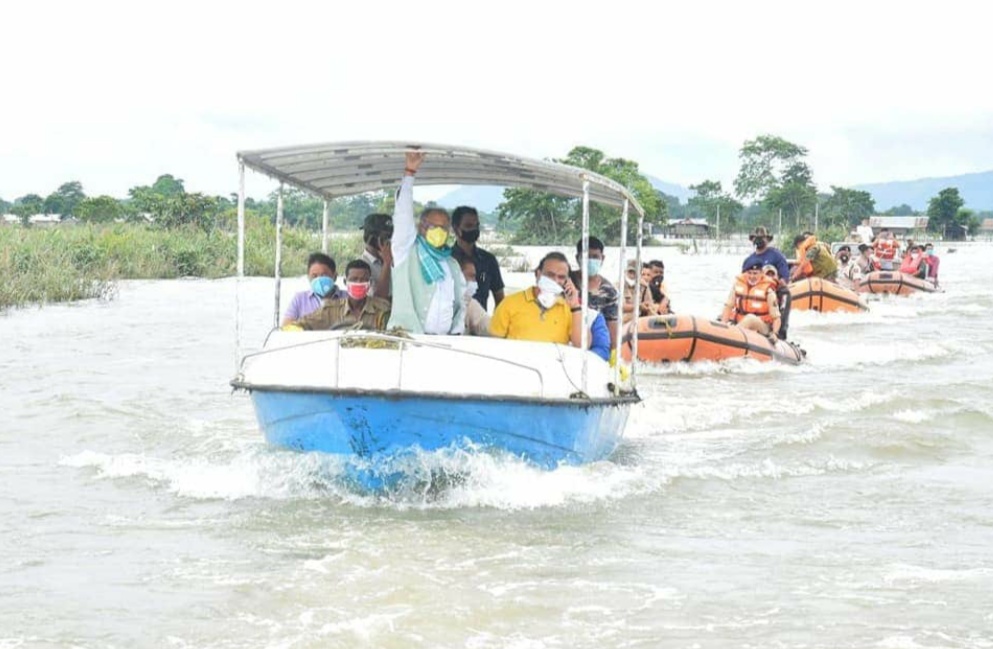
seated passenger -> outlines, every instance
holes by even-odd
[[[636,260],[630,260],[626,269],[625,282],[623,289],[622,322],[626,324],[636,317],[637,310],[635,305],[636,299],[644,297],[644,294],[647,290],[647,284],[641,287],[642,292],[639,297],[637,289],[640,278],[638,272]]]
[[[463,333],[465,324],[464,279],[458,264],[452,257],[451,227],[449,213],[441,207],[426,207],[415,222],[413,194],[414,177],[425,156],[420,152],[407,152],[405,171],[397,195],[393,219],[391,295],[392,307],[389,328],[399,327],[412,333],[443,335]]]
[[[490,315],[475,297],[478,289],[475,260],[471,257],[461,257],[460,266],[466,283],[466,287],[463,297],[466,304],[465,311],[465,333],[475,336],[489,336]],[[501,288],[501,301],[503,297]]]
[[[372,271],[372,286],[370,294],[386,299],[390,299],[392,263],[391,242],[393,231],[392,217],[386,214],[374,213],[366,215],[362,228],[365,248],[360,258],[369,264]]]
[[[938,272],[940,264],[940,258],[933,253],[933,243],[927,243],[924,250],[925,260],[928,266],[927,279],[931,280],[938,287]]]
[[[385,329],[390,315],[390,302],[370,295],[372,273],[370,265],[362,259],[350,261],[346,268],[346,297],[335,297],[325,300],[321,308],[315,312],[284,327],[287,330],[322,330],[346,328],[361,328],[381,331]]]
[[[308,257],[307,266],[307,272],[310,289],[296,294],[283,315],[281,326],[304,317],[318,310],[322,306],[322,301],[326,298],[345,295],[342,291],[336,289],[335,283],[337,274],[335,261],[327,255],[322,253],[313,253]]]
[[[929,267],[925,260],[925,256],[918,245],[912,245],[907,251],[903,258],[899,272],[922,279],[926,278]]]
[[[734,287],[729,296],[720,319],[722,322],[733,323],[743,328],[749,329],[770,337],[778,336],[781,323],[780,314],[776,293],[776,284],[770,277],[763,275],[763,267],[759,262],[755,262],[748,267],[744,273],[736,278]]]
[[[570,342],[578,348],[581,343],[582,309],[579,304],[578,291],[569,278],[569,264],[565,256],[557,251],[545,255],[535,272],[536,286],[508,296],[495,308],[490,325],[490,334],[495,337],[566,344]]]
[[[867,244],[863,243],[858,246],[859,255],[852,264],[857,267],[858,272],[862,276],[866,275],[877,270],[877,265],[872,255],[873,249]]]
[[[586,309],[586,316],[589,326],[588,342],[590,351],[604,360],[609,362],[612,348],[609,329],[605,319],[602,313],[593,309]],[[582,281],[581,273],[573,270],[570,274],[570,279],[574,285]],[[580,290],[579,294],[580,304],[582,295]]]
[[[838,264],[838,280],[839,284],[853,291],[858,286],[861,275],[857,263],[851,259],[851,250],[849,245],[842,245],[836,256]]]
[[[811,277],[816,277],[834,282],[837,277],[838,266],[830,251],[830,247],[825,242],[819,242],[813,234],[806,232],[794,238],[794,244],[796,248],[796,265],[791,272],[791,281],[797,281]]]
[[[589,235],[588,265],[587,272],[588,284],[589,306],[603,315],[608,327],[612,344],[616,342],[618,318],[619,318],[618,293],[616,289],[607,279],[600,275],[604,258],[604,243],[596,237]],[[582,263],[582,238],[576,243],[576,258],[577,264]],[[581,288],[581,272],[580,283],[577,287]]]

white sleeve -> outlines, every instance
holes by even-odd
[[[391,246],[392,250],[394,267],[400,265],[412,251],[417,235],[417,228],[414,215],[413,188],[414,176],[405,175],[397,192],[393,217],[393,224],[394,228]]]

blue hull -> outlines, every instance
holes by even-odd
[[[553,467],[561,463],[578,464],[606,458],[616,448],[627,420],[631,402],[550,402],[398,395],[275,391],[254,389],[251,393],[259,423],[269,444],[290,449],[371,458],[417,449],[431,451],[469,442],[478,446],[502,449],[545,467]]]

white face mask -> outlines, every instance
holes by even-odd
[[[543,275],[538,279],[537,286],[539,292],[537,298],[542,307],[546,309],[551,308],[554,304],[558,296],[563,292],[563,288],[555,281]]]
[[[625,280],[628,287],[634,287],[636,283],[636,279],[627,276]]]
[[[467,304],[474,296],[478,289],[478,282],[474,281],[467,281],[466,284],[466,288],[464,294],[464,299]]]

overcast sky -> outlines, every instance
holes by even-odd
[[[130,186],[150,183],[162,172],[184,178],[188,190],[227,195],[237,188],[236,151],[289,144],[362,139],[404,139],[463,144],[539,157],[562,157],[573,145],[584,144],[639,162],[644,172],[685,186],[711,177],[729,183],[737,169],[737,151],[744,140],[762,133],[774,133],[806,146],[819,187],[993,170],[993,98],[988,69],[993,57],[987,10],[981,2],[763,1],[693,2],[468,2],[181,2],[8,2],[0,45],[3,97],[0,112],[0,197],[10,200],[29,192],[45,195],[65,180],[81,180],[87,193],[124,196]],[[250,178],[249,194],[262,195],[271,184]]]

